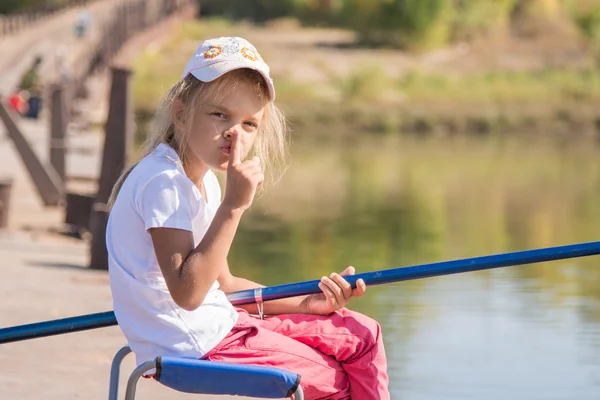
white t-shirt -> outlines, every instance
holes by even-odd
[[[123,184],[109,217],[106,235],[106,241],[109,258],[109,273],[115,313],[119,324],[136,356],[138,364],[151,360],[158,356],[169,356],[199,359],[225,337],[237,321],[238,314],[215,281],[200,307],[193,311],[187,311],[179,307],[172,299],[157,261],[152,242],[148,229],[158,227],[176,228],[193,232],[194,244],[198,244],[206,232],[220,203],[221,192],[217,178],[211,170],[202,178],[207,196],[206,202],[192,181],[186,176],[177,153],[168,145],[160,144],[154,151],[143,159],[131,172]]]

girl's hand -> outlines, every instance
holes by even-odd
[[[238,132],[234,132],[233,135],[227,174],[225,194],[223,203],[235,209],[245,210],[249,208],[255,196],[257,187],[264,181],[264,174],[258,157],[253,157],[253,159],[241,162],[241,139]]]
[[[343,278],[343,276],[355,275],[355,269],[351,265],[339,274],[333,272],[329,278],[322,276],[319,286],[323,293],[309,295],[306,299],[306,303],[308,314],[316,314],[323,315],[331,313],[346,306],[352,297],[359,297],[363,295],[366,289],[366,284],[362,279],[358,279],[356,283],[356,288],[352,289],[350,283]]]

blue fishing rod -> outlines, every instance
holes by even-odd
[[[367,286],[454,274],[498,268],[589,256],[600,254],[600,241],[584,243],[515,252],[403,267],[357,274],[344,278],[355,288],[357,279],[363,279]],[[104,312],[35,323],[4,328],[0,329],[0,344],[80,331],[117,325],[117,320],[113,311]],[[320,279],[256,289],[244,290],[232,293],[227,296],[231,303],[236,306],[255,303],[259,300],[266,301],[322,292],[318,286]]]

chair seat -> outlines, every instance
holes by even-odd
[[[188,393],[225,395],[223,394],[265,398],[287,398],[296,392],[300,382],[300,376],[295,373],[278,368],[239,364],[167,357],[157,357],[156,362],[156,373],[154,378],[164,385],[178,391]]]
[[[184,393],[244,396],[262,398],[286,398],[294,395],[296,400],[304,400],[303,392],[300,386],[301,375],[280,368],[191,359],[168,357],[158,357],[153,360],[140,364],[129,376],[125,396],[125,400],[131,400],[135,399],[137,385],[139,378],[154,370],[153,378],[165,386]],[[109,400],[117,400],[118,394],[120,369],[122,361],[132,350],[126,346],[119,350],[113,359],[110,377]]]

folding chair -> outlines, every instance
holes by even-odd
[[[126,389],[125,400],[134,400],[138,379],[150,370],[156,370],[153,378],[162,384],[173,389],[184,393],[245,396],[259,398],[286,398],[294,395],[295,400],[305,400],[300,385],[300,375],[292,372],[277,368],[248,365],[240,365],[231,363],[168,357],[158,357],[153,360],[140,364],[129,376]],[[110,377],[109,400],[117,400],[118,396],[120,369],[122,361],[132,350],[126,345],[117,352],[112,362]]]

